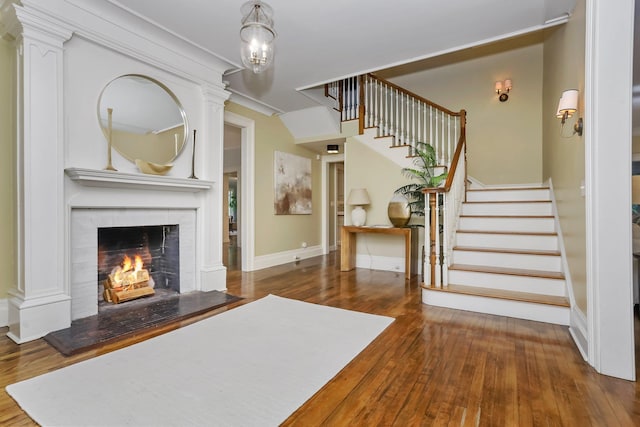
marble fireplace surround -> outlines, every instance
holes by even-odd
[[[198,256],[206,242],[199,241],[199,228],[203,223],[201,211],[203,197],[215,184],[209,181],[138,175],[89,169],[69,168],[65,170],[68,179],[68,192],[71,196],[68,204],[69,258],[66,264],[70,266],[68,277],[71,302],[71,320],[98,314],[98,286],[97,282],[98,228],[115,227],[165,225],[179,225],[180,276],[180,294],[203,289],[198,273]]]

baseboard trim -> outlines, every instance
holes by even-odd
[[[587,319],[584,313],[576,306],[572,306],[570,316],[570,322],[569,331],[574,341],[584,360],[588,362],[588,348]]]
[[[0,299],[0,327],[8,326],[9,322],[9,300],[6,298],[2,299]]]
[[[322,248],[320,245],[310,247],[291,250],[265,255],[255,257],[252,271],[253,271],[298,261],[309,258],[323,255]]]
[[[452,293],[422,288],[422,302],[427,305],[501,316],[523,319],[566,326],[569,325],[570,319],[569,308],[563,307],[517,301],[499,299],[487,297]]]
[[[576,303],[572,280],[564,243],[562,229],[557,208],[557,203],[553,183],[550,177],[547,182],[550,189],[550,193],[552,204],[552,208],[557,235],[559,249],[561,253],[562,264],[562,268],[564,272],[567,296],[569,300],[571,308],[570,315],[569,331],[574,341],[584,360],[588,362],[588,347],[587,320],[585,315],[579,308]]]
[[[218,266],[206,267],[200,270],[200,290],[205,291],[211,291],[215,290],[222,291],[226,290],[226,281],[227,269],[223,264]]]
[[[390,271],[401,273],[405,273],[405,261],[404,257],[390,257],[361,254],[356,254],[356,268],[359,268],[375,270]]]

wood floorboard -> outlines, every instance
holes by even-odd
[[[124,347],[233,308],[270,294],[324,305],[395,317],[395,321],[357,357],[284,422],[284,426],[621,426],[640,426],[640,386],[636,383],[599,375],[582,359],[566,327],[524,320],[426,306],[421,303],[420,287],[416,277],[406,284],[403,274],[362,269],[340,273],[338,253],[253,272],[245,273],[229,266],[240,262],[238,256],[228,263],[227,293],[245,298],[227,306],[111,344],[67,357],[60,354],[42,339],[18,345],[2,334],[0,341],[0,425],[30,426],[35,424],[4,391],[4,386]]]

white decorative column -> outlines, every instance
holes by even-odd
[[[223,197],[227,197],[222,190],[223,177],[224,143],[224,102],[232,94],[221,87],[207,85],[202,87],[203,99],[203,116],[202,121],[204,128],[202,133],[203,137],[196,145],[196,154],[199,158],[198,164],[202,165],[201,170],[206,170],[215,175],[206,177],[216,183],[214,190],[207,193],[204,207],[199,214],[201,218],[207,218],[207,221],[201,222],[203,226],[199,244],[203,250],[199,252],[203,258],[201,263],[202,267],[200,281],[200,286],[203,291],[226,289],[226,268],[223,263],[222,256],[223,239],[222,232],[223,223],[222,216]]]
[[[70,300],[64,278],[64,264],[65,240],[64,234],[63,159],[63,44],[72,36],[71,32],[51,18],[43,19],[41,14],[35,13],[20,6],[15,6],[15,15],[2,16],[6,28],[14,28],[18,55],[17,62],[17,192],[18,196],[17,217],[18,242],[17,255],[18,270],[16,286],[10,291],[9,306],[9,337],[19,343],[38,338],[51,331],[70,326]]]

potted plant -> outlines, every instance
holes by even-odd
[[[423,193],[423,189],[437,187],[444,182],[447,177],[447,171],[439,175],[435,175],[434,171],[437,165],[437,161],[434,148],[429,144],[422,142],[417,142],[415,148],[415,156],[413,160],[414,167],[401,169],[404,175],[417,181],[403,186],[397,189],[394,193],[402,195],[407,198],[411,214],[424,217],[425,213],[425,196]],[[416,225],[423,227],[423,224]]]

